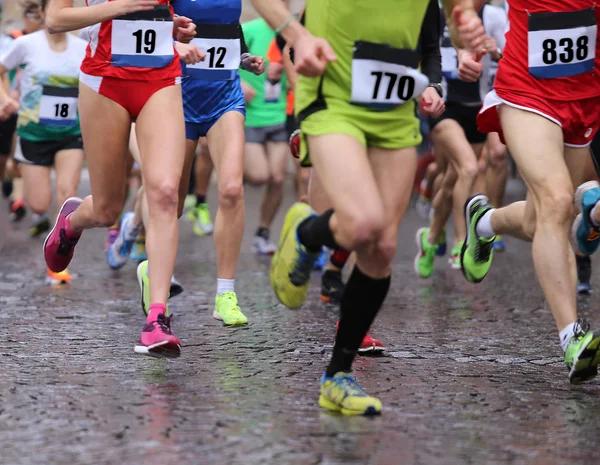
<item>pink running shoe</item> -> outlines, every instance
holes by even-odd
[[[141,354],[147,355],[160,358],[176,358],[180,356],[181,350],[181,343],[179,339],[172,334],[170,323],[171,318],[161,313],[154,322],[146,323],[142,331],[139,344],[135,346],[135,352]]]
[[[66,200],[62,206],[57,216],[56,223],[45,240],[43,248],[45,258],[48,268],[57,273],[65,270],[72,260],[74,249],[78,242],[79,238],[71,239],[67,237],[65,229],[67,216],[76,210],[83,200],[79,198],[73,197]]]

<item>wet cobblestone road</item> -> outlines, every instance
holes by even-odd
[[[187,292],[171,301],[175,331],[184,343],[182,358],[174,361],[155,360],[134,354],[133,349],[143,323],[133,262],[119,272],[108,271],[102,253],[104,230],[85,233],[70,271],[78,276],[71,286],[50,289],[43,281],[42,239],[30,240],[24,232],[29,224],[9,225],[7,242],[0,254],[0,298],[2,321],[0,344],[0,461],[1,465],[38,464],[275,464],[279,465],[340,464],[397,465],[424,464],[595,464],[600,444],[600,382],[578,387],[569,386],[553,323],[534,277],[529,246],[509,239],[507,253],[498,256],[489,277],[479,286],[470,285],[440,258],[432,281],[419,281],[413,273],[414,233],[422,222],[412,210],[403,225],[390,295],[372,331],[388,348],[382,358],[359,358],[355,369],[366,390],[384,401],[384,414],[377,418],[344,418],[322,412],[317,405],[318,383],[330,352],[337,312],[318,301],[319,274],[315,274],[310,297],[302,310],[290,311],[278,305],[269,285],[267,262],[255,259],[249,252],[251,234],[256,226],[259,191],[247,187],[248,225],[237,281],[239,300],[251,323],[247,329],[224,329],[211,315],[215,283],[215,254],[211,238],[195,238],[188,223],[183,223],[177,273]],[[600,324],[599,303],[593,298],[581,302],[582,315]]]

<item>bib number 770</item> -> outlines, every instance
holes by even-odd
[[[375,82],[372,99],[375,100],[380,100],[380,90],[385,93],[383,98],[386,100],[390,100],[394,94],[394,89],[398,98],[405,101],[410,100],[413,96],[415,88],[415,80],[413,77],[405,75],[399,76],[395,73],[378,71],[372,71],[370,75],[375,76]],[[389,79],[387,85],[387,89],[381,86],[384,76]]]

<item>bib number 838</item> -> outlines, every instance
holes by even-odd
[[[550,65],[554,64],[558,61],[564,64],[571,63],[576,57],[579,61],[587,59],[588,53],[588,44],[589,40],[587,35],[577,37],[576,44],[570,37],[562,38],[558,42],[553,39],[547,39],[542,42],[543,52],[542,59],[545,64]],[[562,51],[558,52],[557,47],[562,47]]]
[[[385,91],[385,99],[389,100],[393,97],[394,88],[396,88],[397,96],[399,99],[407,101],[413,98],[415,87],[415,79],[411,76],[403,75],[399,77],[397,74],[389,72],[373,71],[371,73],[376,79],[372,97],[374,101],[378,99],[380,90]],[[384,76],[389,78],[386,91],[381,86]]]

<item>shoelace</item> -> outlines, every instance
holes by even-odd
[[[171,327],[170,325],[172,317],[173,316],[169,317],[164,314],[160,313],[162,314],[159,314],[156,321],[159,326],[160,326],[162,331],[167,334],[171,335],[172,333]]]
[[[291,283],[298,286],[304,285],[308,280],[312,271],[315,260],[315,257],[303,250],[302,245],[297,245],[298,258],[296,259],[294,268],[292,270],[289,275]]]
[[[334,378],[336,380],[336,384],[348,394],[346,395],[357,396],[366,396],[366,394],[353,375],[345,375],[340,377]]]
[[[574,335],[573,337],[578,340],[584,337],[587,332],[589,331],[590,327],[590,323],[586,320],[582,318],[579,318],[576,323],[575,326],[574,331]]]
[[[67,237],[65,229],[61,228],[59,232],[60,243],[57,252],[58,254],[64,256],[68,256],[73,247],[78,243],[78,239],[72,240]]]

